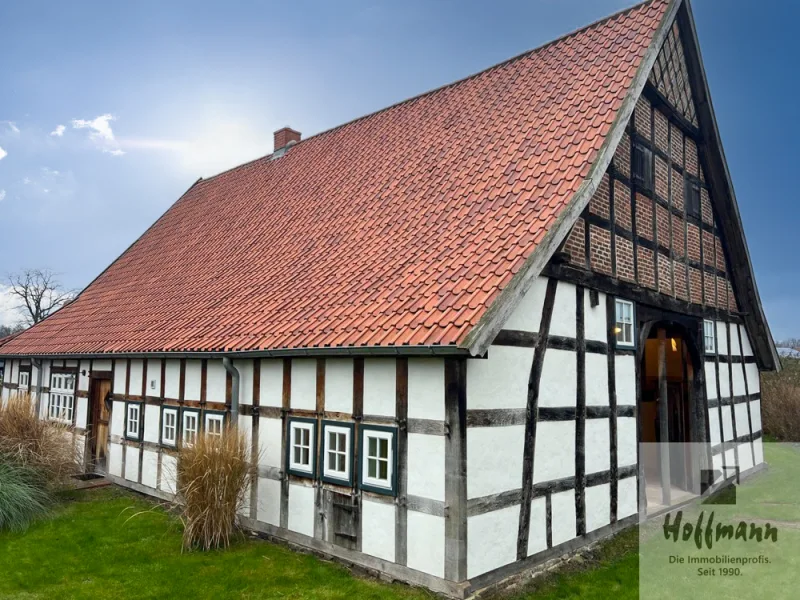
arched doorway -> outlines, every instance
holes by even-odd
[[[708,437],[706,424],[704,372],[702,358],[698,350],[701,323],[694,319],[653,311],[649,314],[640,315],[640,344],[638,354],[639,387],[638,408],[640,451],[640,493],[649,513],[683,502],[700,493],[700,474],[707,462],[706,449]]]

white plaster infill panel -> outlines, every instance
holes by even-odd
[[[467,409],[525,408],[527,404],[527,389],[534,353],[533,348],[525,348],[498,346],[491,346],[486,359],[471,359],[467,361]]]
[[[202,364],[200,360],[190,360],[186,360],[185,373],[184,396],[185,400],[200,401],[201,387]]]
[[[313,487],[293,484],[289,484],[289,505],[288,528],[293,531],[313,538],[314,522],[314,496],[315,492]]]
[[[407,567],[439,577],[444,577],[445,543],[445,518],[412,511],[407,512]]]
[[[305,359],[293,359],[291,362],[291,373],[290,404],[292,409],[316,410],[316,375],[317,363],[316,359],[303,358]]]
[[[143,364],[143,360],[139,359],[131,359],[130,370],[129,393],[136,396],[141,395],[142,391]],[[199,400],[199,396],[195,399]]]
[[[445,416],[444,397],[445,393],[444,360],[439,358],[408,358],[408,417],[413,418],[439,420],[444,420]]]
[[[537,425],[534,454],[534,461],[533,482],[538,483],[575,476],[575,421],[541,421]],[[469,460],[469,447],[468,449],[468,462]]]
[[[598,295],[599,304],[592,308],[590,294],[587,289],[584,295],[584,316],[585,338],[587,340],[607,342],[608,330],[606,322],[606,295],[600,291]]]
[[[517,537],[519,522],[519,506],[512,506],[500,510],[469,517],[467,524],[467,576],[471,578],[516,561]]]
[[[519,303],[503,326],[503,329],[531,332],[538,332],[541,321],[541,316],[547,284],[548,278],[539,276],[534,282],[522,298]]]
[[[467,427],[467,498],[475,498],[521,488],[522,482],[522,466],[525,431],[524,424],[504,427]]]
[[[354,365],[352,358],[328,358],[325,362],[326,367],[325,380],[325,411],[329,412],[352,413],[353,409]]]
[[[395,522],[396,516],[395,505],[372,501],[364,497],[362,504],[362,552],[391,562],[395,562]]]
[[[363,409],[365,415],[376,415],[394,417],[396,412],[396,360],[392,358],[365,358],[364,363],[363,388]]]
[[[587,406],[609,406],[608,380],[608,358],[605,354],[586,353],[585,358],[586,380],[586,402]]]
[[[549,333],[552,335],[563,336],[572,338],[576,337],[576,286],[569,282],[559,281],[557,287],[551,320]]]
[[[577,400],[577,356],[574,351],[555,349],[550,348],[545,351],[540,381],[538,403],[539,407],[553,407],[576,406]],[[527,393],[527,381],[526,383],[526,395]]]
[[[411,495],[425,497],[441,501],[445,501],[445,436],[439,436],[410,433],[408,437],[408,445],[407,492]]]

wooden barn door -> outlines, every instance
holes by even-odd
[[[108,378],[98,378],[92,375],[90,388],[91,430],[90,446],[92,462],[95,471],[105,473],[107,469],[107,452],[110,411],[105,401],[111,390],[112,380]]]

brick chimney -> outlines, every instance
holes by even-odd
[[[274,132],[274,151],[277,151],[297,142],[301,141],[301,133],[292,129],[289,127],[284,127]]]

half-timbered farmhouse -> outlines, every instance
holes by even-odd
[[[2,397],[28,390],[45,418],[71,423],[87,469],[103,473],[113,482],[162,498],[175,493],[176,449],[202,431],[219,435],[226,421],[247,432],[258,461],[242,523],[255,530],[458,598],[619,529],[696,491],[686,457],[639,457],[639,442],[695,442],[705,449],[705,465],[742,474],[762,464],[759,371],[779,368],[777,355],[763,312],[717,127],[688,1],[650,0],[487,70],[304,140],[289,127],[276,132],[274,153],[196,183],[67,307],[1,346],[7,370]]]

